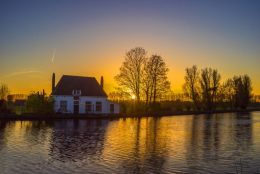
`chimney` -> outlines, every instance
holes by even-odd
[[[54,92],[55,88],[55,73],[53,73],[52,76],[52,94]]]
[[[104,80],[102,75],[101,77],[100,84],[103,89],[104,86]]]

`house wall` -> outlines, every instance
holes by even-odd
[[[110,113],[110,104],[114,104],[114,113],[119,113],[119,104],[108,101],[107,98],[103,97],[94,97],[80,96],[79,99],[79,113],[82,114],[86,113],[85,110],[85,104],[87,101],[92,103],[92,112],[90,113],[99,114],[105,114]],[[74,109],[74,100],[73,96],[53,96],[55,101],[55,103],[54,108],[55,112],[59,112],[60,108],[60,101],[67,101],[67,113],[73,113]],[[96,109],[96,102],[101,102],[102,104],[102,110],[101,112],[97,112]]]
[[[59,112],[60,106],[60,101],[67,101],[67,113],[73,113],[73,109],[74,105],[73,106],[74,99],[73,101],[73,96],[53,96],[53,97],[55,101],[54,108],[55,112]]]

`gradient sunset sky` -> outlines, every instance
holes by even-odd
[[[144,1],[134,0],[128,1],[120,0],[116,1],[106,0],[35,0],[31,1],[27,0],[1,0],[0,5],[0,82],[8,85],[12,93],[26,93],[45,89],[49,94],[51,87],[51,78],[52,72],[56,72],[56,83],[63,74],[71,75],[94,76],[98,81],[103,74],[105,81],[105,88],[109,93],[116,85],[114,79],[124,58],[125,52],[139,45],[146,49],[150,55],[156,53],[164,58],[170,70],[169,77],[174,92],[181,92],[184,81],[184,69],[195,64],[199,67],[210,67],[218,69],[222,76],[222,80],[232,76],[246,73],[252,78],[254,93],[260,94],[260,0],[157,0],[148,0]]]

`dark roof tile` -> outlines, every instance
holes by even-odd
[[[87,77],[75,76],[63,75],[62,77],[56,86],[54,91],[53,94],[54,95],[72,95],[72,91],[75,90],[81,90],[81,96],[92,96],[103,97],[107,97],[107,95],[103,89],[94,77]]]

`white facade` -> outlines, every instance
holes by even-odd
[[[79,96],[76,98],[72,94],[71,96],[67,95],[68,96],[62,95],[53,95],[55,102],[54,108],[55,112],[60,113],[75,113],[84,114],[88,113],[89,114],[108,114],[119,113],[119,104],[111,102],[105,97],[99,97],[83,96]]]

